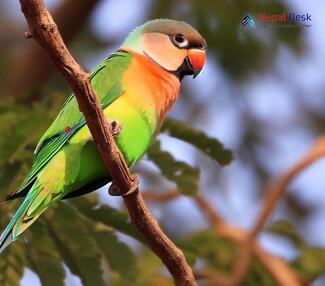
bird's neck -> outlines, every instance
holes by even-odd
[[[135,57],[133,59],[129,67],[128,71],[125,75],[125,83],[133,90],[132,95],[134,98],[142,107],[150,109],[154,108],[158,121],[158,128],[161,125],[166,113],[172,106],[179,94],[180,85],[180,81],[173,73],[169,72],[145,55],[140,54],[131,50],[124,49]]]
[[[141,42],[141,38],[142,28],[141,26],[136,28],[130,33],[121,46],[120,49],[124,50],[128,50],[133,51],[140,54],[143,54],[143,50]]]

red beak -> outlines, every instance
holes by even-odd
[[[193,49],[189,49],[187,53],[187,57],[188,57],[192,66],[193,72],[193,78],[195,78],[201,71],[205,63],[206,55],[205,50],[192,48]]]

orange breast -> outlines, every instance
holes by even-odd
[[[123,87],[129,100],[145,113],[155,113],[157,119],[158,116],[158,125],[160,125],[167,111],[169,110],[179,94],[180,83],[177,77],[164,69],[147,56],[136,53],[132,51],[127,51],[135,56],[132,61],[123,77]]]

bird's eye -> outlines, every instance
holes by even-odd
[[[182,34],[176,34],[175,37],[175,41],[178,43],[183,43],[185,40],[185,36]]]
[[[175,45],[181,48],[183,48],[187,46],[188,44],[188,42],[186,38],[183,34],[178,33],[178,35],[177,33],[174,37],[174,41]]]

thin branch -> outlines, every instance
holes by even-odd
[[[66,47],[52,18],[42,0],[20,0],[22,10],[25,15],[29,26],[28,37],[33,37],[46,51],[50,56],[54,63],[66,80],[75,94],[81,111],[83,113],[93,138],[99,150],[103,160],[113,180],[112,188],[109,192],[119,195],[123,195],[124,201],[129,211],[132,222],[145,237],[148,241],[153,250],[165,264],[173,276],[176,285],[196,285],[194,277],[191,269],[188,265],[183,254],[168,238],[162,231],[146,206],[138,190],[138,181],[137,176],[131,174],[122,154],[117,147],[112,136],[111,126],[107,122],[100,105],[100,103],[90,83],[89,76],[83,69],[74,59]]]
[[[178,190],[177,189],[166,192],[158,192],[150,190],[147,190],[141,194],[145,200],[151,201],[162,202],[166,202],[176,198],[180,196],[180,194]]]
[[[181,196],[180,192],[176,189],[170,190],[166,192],[158,192],[150,190],[147,189],[146,191],[142,193],[143,198],[148,201],[162,202],[166,202],[179,197]],[[202,196],[198,195],[197,195],[193,197],[200,209],[203,210],[210,222],[214,225],[217,225],[225,223],[224,222],[222,218],[209,204]]]
[[[288,265],[283,259],[273,255],[265,250],[256,242],[253,243],[253,252],[266,269],[273,277],[276,282],[280,285],[286,286],[288,285],[293,286],[297,286],[301,285],[298,274],[292,269]],[[203,196],[198,195],[193,198],[197,204],[198,208],[202,211],[211,224],[216,234],[229,239],[234,242],[242,245],[249,235],[247,231],[243,229],[231,226],[225,222],[215,209],[210,204]],[[164,202],[177,197],[181,194],[175,190],[163,193],[154,193],[150,191],[143,192],[143,198],[149,201]],[[211,272],[207,274],[205,270],[202,277],[202,272],[199,271],[199,276],[196,270],[194,274],[196,278],[208,279],[216,285],[230,285],[233,281],[232,277],[225,277],[215,273],[212,277]]]
[[[212,284],[216,286],[225,285],[228,283],[228,277],[227,277],[220,273],[217,273],[208,269],[202,268],[204,269],[196,270],[194,271],[194,275],[197,280],[207,280],[211,282]]]
[[[213,226],[216,228],[226,225],[225,221],[223,219],[215,210],[203,196],[198,195],[194,197],[194,198],[199,209],[203,210],[203,211],[205,215]]]
[[[325,156],[325,137],[319,137],[315,142],[310,151],[299,161],[290,169],[271,184],[266,187],[267,196],[265,200],[264,207],[256,222],[243,245],[241,254],[234,267],[234,274],[233,281],[230,285],[239,285],[241,281],[247,272],[250,264],[253,250],[258,233],[260,232],[265,222],[271,213],[274,208],[276,204],[280,199],[284,193],[286,188],[292,180],[294,178],[303,170],[312,164],[317,160]]]

